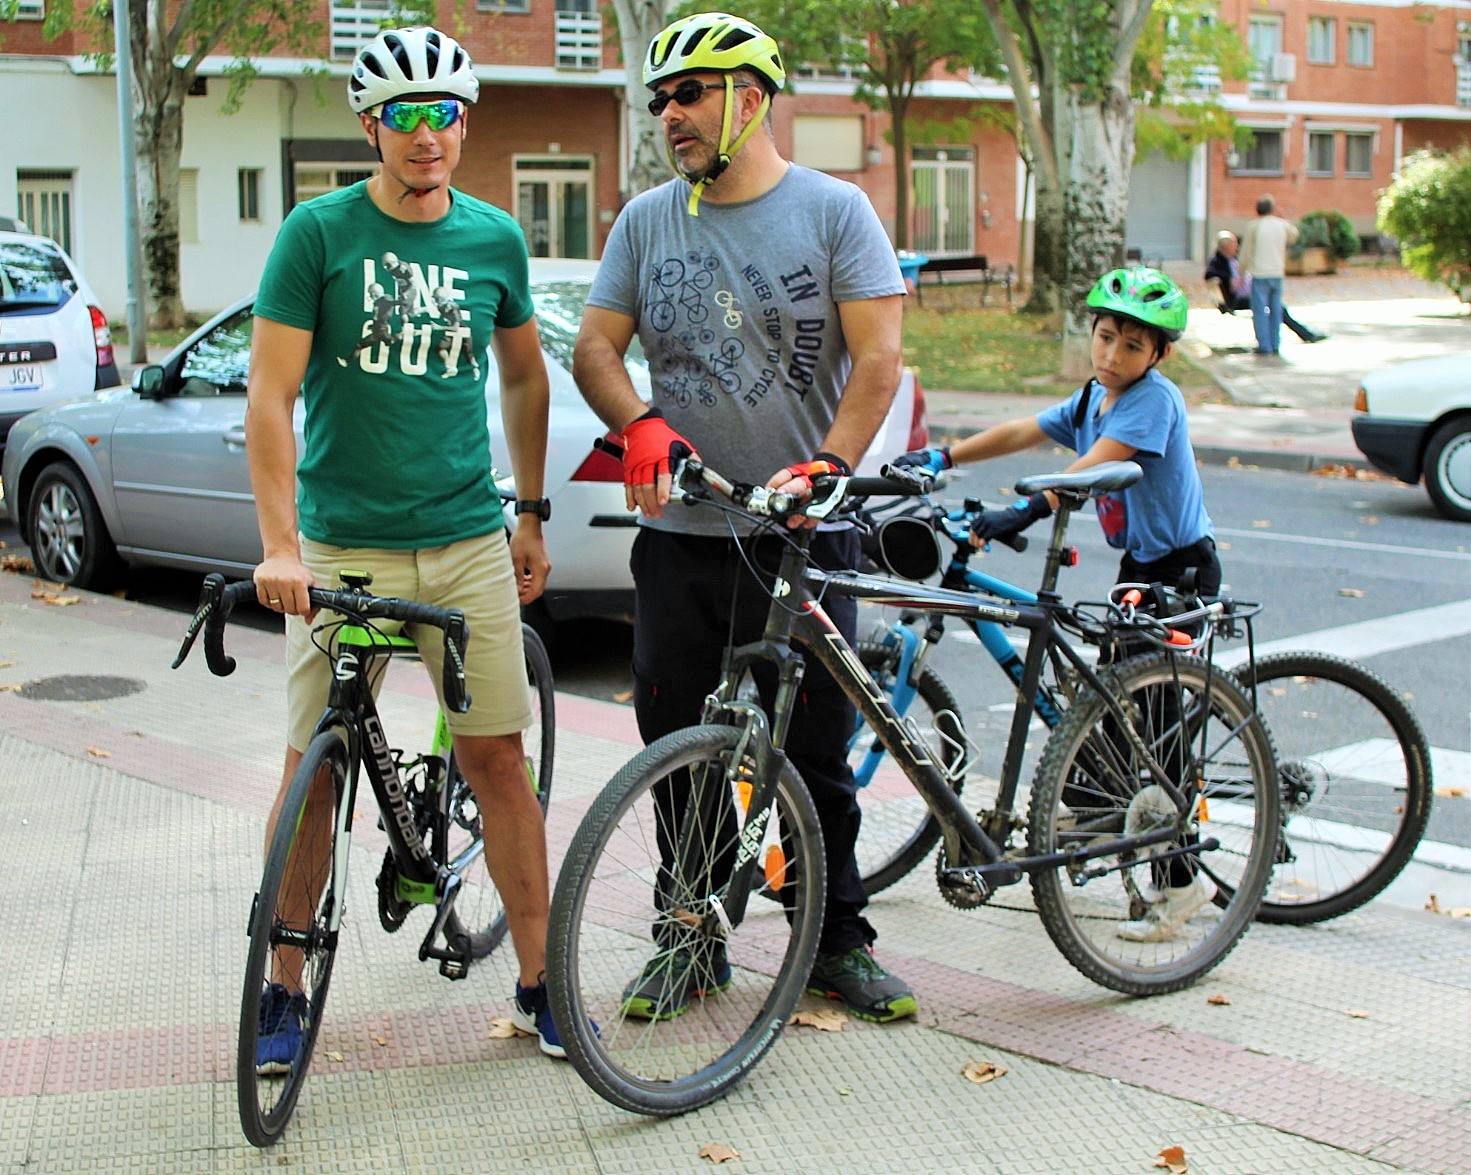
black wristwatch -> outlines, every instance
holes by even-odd
[[[538,499],[517,499],[514,505],[514,514],[518,516],[522,514],[535,514],[542,522],[549,521],[551,514],[551,502],[546,498]]]

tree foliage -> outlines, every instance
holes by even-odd
[[[1464,300],[1471,301],[1471,148],[1463,147],[1450,154],[1420,150],[1405,159],[1391,186],[1379,197],[1378,222],[1381,229],[1399,239],[1403,262],[1414,272],[1428,280],[1445,283]]]
[[[993,75],[1000,64],[993,36],[974,0],[746,0],[739,12],[759,25],[780,43],[789,76],[802,64],[849,72],[855,82],[855,99],[890,116],[896,171],[895,241],[901,249],[909,246],[909,142],[916,128],[910,122],[917,86],[937,68]],[[712,4],[695,4],[689,11],[711,10]],[[800,78],[788,84],[800,89]]]

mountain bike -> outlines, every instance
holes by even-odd
[[[570,844],[552,897],[548,965],[552,1010],[570,1061],[600,1095],[623,1108],[658,1116],[679,1113],[713,1101],[742,1079],[776,1041],[809,975],[824,907],[823,845],[811,797],[782,750],[804,670],[804,654],[820,661],[859,711],[939,823],[944,858],[937,877],[948,902],[969,909],[1029,875],[1047,933],[1073,966],[1107,988],[1142,996],[1188,986],[1224,958],[1250,924],[1273,863],[1278,804],[1272,750],[1264,725],[1234,680],[1196,652],[1238,622],[1225,601],[1216,601],[1163,623],[1120,600],[1065,606],[1054,591],[1068,517],[1089,495],[1132,485],[1142,471],[1127,461],[1018,482],[1018,493],[1053,490],[1061,497],[1037,603],[1016,604],[849,571],[823,572],[808,565],[809,530],[786,531],[779,569],[765,580],[772,601],[761,640],[727,650],[720,683],[706,701],[702,722],[651,743],[612,778],[587,812]],[[821,606],[828,592],[1015,627],[1030,633],[997,805],[977,818],[963,805],[943,765],[893,707]],[[1045,659],[1059,658],[1080,683],[1041,759],[1025,821],[1013,813],[1025,739]],[[716,501],[758,524],[787,517],[799,504],[766,488],[734,483],[691,458],[678,468],[676,482],[685,502]],[[1202,892],[1220,891],[1164,940],[1126,938],[1163,899],[1178,870]],[[844,495],[916,493],[927,480],[815,478],[814,500],[827,511]],[[1070,634],[1096,641],[1126,632],[1160,651],[1094,670],[1066,638]],[[678,956],[680,996],[693,973],[698,999],[644,999],[648,975]],[[752,667],[773,666],[777,683],[770,713],[741,694]]]
[[[419,960],[436,960],[445,978],[465,979],[472,964],[493,952],[507,934],[507,914],[484,861],[483,822],[471,789],[457,767],[444,714],[440,712],[431,748],[410,759],[390,745],[374,701],[373,685],[392,657],[418,657],[415,642],[373,623],[385,621],[437,628],[444,634],[444,705],[459,714],[469,709],[462,664],[470,633],[461,611],[368,594],[371,574],[343,571],[343,590],[309,589],[311,605],[339,617],[318,622],[312,638],[334,667],[329,701],[283,799],[248,922],[248,947],[238,1033],[237,1088],[241,1127],[254,1146],[267,1147],[281,1137],[301,1092],[321,1026],[345,911],[354,807],[360,772],[365,773],[376,798],[388,846],[377,878],[378,918],[386,932],[399,931],[415,907],[427,907],[432,915],[419,949]],[[539,637],[522,625],[534,723],[523,735],[528,781],[547,810],[554,753],[554,698],[550,666]],[[174,666],[181,666],[202,630],[207,664],[216,676],[232,674],[236,663],[224,650],[224,628],[239,601],[256,598],[253,581],[226,584],[220,575],[209,575]],[[295,1054],[277,1075],[257,1072],[257,1047],[262,1004],[277,984],[296,988],[285,1014],[298,1016],[301,1030]]]
[[[1306,650],[1242,659],[1233,672],[1264,718],[1277,750],[1282,822],[1275,870],[1257,915],[1262,921],[1301,924],[1332,918],[1366,903],[1392,882],[1410,858],[1426,827],[1434,790],[1428,741],[1409,705],[1381,677],[1354,661]],[[887,691],[897,712],[911,718],[933,751],[947,762],[958,791],[972,750],[953,692],[926,659],[944,633],[944,617],[909,611],[859,648],[865,665]],[[891,763],[873,734],[861,722],[852,744],[863,812],[858,856],[870,895],[896,882],[925,858],[939,840],[940,827]],[[971,566],[970,523],[983,504],[971,498],[956,510],[926,499],[919,509],[878,519],[868,546],[880,566],[908,579],[928,580],[940,567],[942,543],[954,548],[939,585],[1021,602],[1034,601],[1034,594]],[[980,643],[1014,683],[1020,682],[1021,660],[1001,625],[974,619],[968,623]],[[1044,680],[1039,684],[1035,712],[1049,728],[1058,725],[1068,692]],[[1156,605],[1167,612],[1192,606],[1192,600],[1163,589]]]

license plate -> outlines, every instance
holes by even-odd
[[[18,392],[39,390],[42,385],[42,373],[40,365],[19,365],[0,368],[0,390]]]

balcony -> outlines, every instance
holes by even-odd
[[[1471,108],[1471,62],[1459,62],[1456,68],[1456,105],[1462,108]]]
[[[597,12],[566,11],[559,9],[555,14],[555,64],[557,68],[576,70],[597,70],[601,67],[602,31],[601,15]]]
[[[380,31],[386,19],[396,11],[395,0],[354,0],[350,2],[333,3],[330,10],[330,56],[335,59],[350,59]]]

